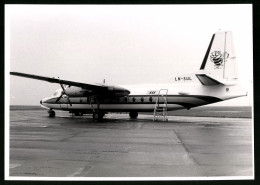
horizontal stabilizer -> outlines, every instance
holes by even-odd
[[[206,86],[214,85],[218,85],[222,84],[223,85],[222,83],[210,77],[205,74],[196,74],[197,78],[198,78],[202,85],[208,85]]]

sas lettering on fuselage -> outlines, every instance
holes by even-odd
[[[175,77],[175,81],[191,81],[193,79],[190,77]]]
[[[147,94],[156,94],[156,91],[148,91]]]

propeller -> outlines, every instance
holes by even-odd
[[[55,102],[55,103],[59,102],[63,95],[66,95],[67,97],[68,103],[69,101],[70,106],[72,106],[71,102],[68,95],[67,96],[66,91],[63,85],[64,84],[60,84],[62,89],[64,90],[62,91],[60,96],[59,96]]]

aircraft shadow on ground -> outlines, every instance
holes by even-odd
[[[105,117],[101,120],[92,120],[94,119],[90,116],[83,116],[81,117],[77,116],[70,115],[66,116],[58,116],[51,118],[47,116],[46,117],[47,119],[58,120],[63,120],[66,122],[64,123],[79,124],[100,124],[107,123],[105,124],[114,123],[137,123],[141,122],[144,123],[159,124],[163,124],[170,123],[174,124],[179,123],[177,124],[184,123],[184,121],[177,120],[173,120],[163,121],[162,119],[156,120],[158,121],[153,121],[153,117],[144,119],[145,118],[139,118],[135,119],[127,118],[128,117],[121,118],[114,116],[116,117],[108,117],[110,118]]]

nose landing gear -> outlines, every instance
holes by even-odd
[[[55,110],[54,112],[51,108],[50,110],[48,110],[49,117],[55,117]]]

